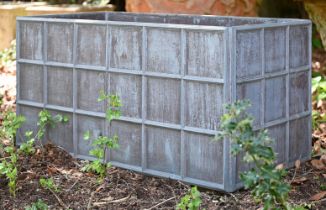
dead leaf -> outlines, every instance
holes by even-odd
[[[301,164],[300,160],[296,160],[295,163],[295,168],[298,169],[300,168],[300,164]]]
[[[306,177],[299,177],[301,178],[297,178],[293,180],[291,184],[295,184],[299,185],[308,180]]]
[[[309,200],[312,201],[317,201],[323,199],[326,195],[326,191],[321,191],[323,192],[320,192],[312,196]]]
[[[50,174],[51,175],[56,173],[57,171],[58,173],[58,169],[54,167],[48,166],[47,168],[48,174]]]
[[[321,160],[315,159],[310,161],[312,162],[311,163],[313,167],[319,170],[323,170],[326,169],[326,167]]]
[[[320,161],[325,165],[326,165],[326,154],[325,154],[320,157]]]

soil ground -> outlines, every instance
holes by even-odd
[[[39,149],[33,156],[19,157],[19,168],[20,174],[18,180],[16,197],[9,196],[6,180],[0,177],[0,209],[22,209],[31,203],[41,199],[49,205],[50,209],[168,209],[174,209],[180,198],[188,192],[190,186],[178,181],[144,175],[130,171],[111,167],[108,171],[108,175],[103,183],[99,183],[97,177],[92,174],[79,171],[86,161],[74,159],[62,149],[51,144],[46,144],[43,150]],[[321,196],[317,199],[312,199],[326,190],[326,165],[319,168],[310,162],[301,163],[299,167],[290,169],[286,181],[292,185],[289,200],[292,203],[303,205],[310,209],[326,209],[326,197]],[[202,208],[211,209],[226,209],[231,210],[250,209],[260,209],[261,205],[256,204],[253,200],[249,191],[243,190],[232,193],[224,193],[200,188],[202,201]],[[13,67],[5,69],[0,67],[0,94],[4,95],[0,111],[4,111],[10,107],[15,107],[15,72]],[[61,190],[55,195],[48,190],[42,188],[39,184],[40,177],[52,177]],[[326,72],[326,52],[314,52],[314,71]],[[326,125],[322,123],[313,135],[313,143],[319,142],[320,147],[326,148]],[[314,104],[314,108],[325,114],[326,106]],[[319,162],[322,154],[314,158]]]

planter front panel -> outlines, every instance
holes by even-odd
[[[120,147],[116,150],[108,152],[107,158],[113,165],[149,174],[181,180],[210,188],[231,191],[241,186],[237,177],[239,172],[247,168],[240,160],[230,155],[230,144],[228,140],[218,142],[212,141],[218,128],[220,118],[224,111],[223,104],[239,99],[251,99],[253,106],[248,110],[255,118],[255,128],[267,128],[275,139],[273,145],[278,153],[278,161],[288,163],[300,159],[305,159],[309,156],[310,118],[310,58],[304,58],[311,55],[309,42],[310,30],[310,22],[290,20],[279,21],[275,19],[232,18],[207,16],[157,15],[114,13],[87,14],[28,17],[18,18],[17,57],[17,75],[18,79],[17,112],[27,116],[27,122],[19,131],[23,135],[26,130],[36,130],[38,112],[45,108],[54,113],[61,113],[69,116],[69,123],[50,129],[45,137],[79,158],[94,159],[88,153],[91,148],[91,143],[83,140],[84,131],[90,130],[92,139],[102,135],[118,134]],[[100,90],[119,95],[123,104],[121,118],[109,124],[105,120],[106,103],[97,101]],[[295,47],[300,42],[306,46]],[[18,143],[23,140],[19,136]],[[293,22],[294,26],[288,26]]]

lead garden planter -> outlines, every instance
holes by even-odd
[[[27,122],[20,131],[35,130],[38,112],[44,108],[48,109],[55,113],[64,113],[70,117],[69,123],[48,131],[47,138],[79,158],[92,159],[88,154],[90,143],[83,140],[83,132],[90,130],[95,138],[99,135],[116,133],[120,138],[120,148],[110,153],[108,159],[116,166],[158,176],[167,177],[210,188],[228,191],[233,191],[242,186],[238,177],[239,172],[248,168],[240,159],[231,156],[229,141],[216,142],[212,141],[218,127],[220,116],[224,113],[223,104],[232,102],[238,99],[250,99],[253,104],[249,111],[255,118],[255,128],[267,128],[274,139],[274,147],[278,155],[278,161],[291,166],[296,159],[305,160],[310,158],[311,142],[311,99],[310,95],[311,53],[311,22],[306,20],[174,15],[157,15],[122,13],[87,13],[89,14],[24,17],[17,18],[17,78],[18,82],[17,111],[27,117]],[[116,93],[121,97],[123,105],[123,117],[109,126],[105,121],[105,104],[97,102],[99,90],[105,90],[110,93]]]

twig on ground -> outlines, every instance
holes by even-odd
[[[176,195],[173,188],[170,186],[166,184],[165,184],[172,192],[174,197],[175,203],[176,205],[178,203]]]
[[[147,209],[143,209],[146,210],[151,210],[169,201],[173,199],[175,199],[175,197],[171,197],[171,198],[165,200]]]
[[[236,196],[232,193],[227,193],[232,196],[236,202],[237,204],[239,201]]]
[[[106,183],[103,183],[102,185],[98,187],[95,191],[92,192],[87,206],[87,210],[90,210],[92,206],[92,201],[95,194],[96,193],[100,191],[104,186]]]
[[[77,179],[70,188],[65,191],[68,192],[79,182],[79,179]]]
[[[69,209],[69,208],[62,200],[52,189],[49,189],[49,190],[55,197],[58,201],[61,206],[65,209]]]
[[[98,206],[105,205],[113,203],[120,203],[128,200],[131,196],[131,194],[129,194],[129,195],[123,198],[115,200],[100,202],[95,202],[94,201],[93,206]]]

